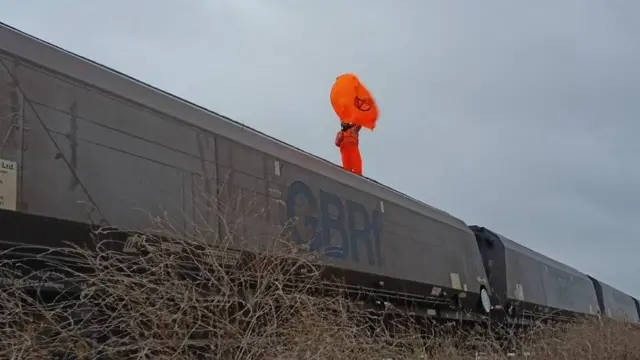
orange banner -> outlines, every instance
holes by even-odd
[[[338,76],[331,90],[330,99],[334,110],[342,122],[346,122],[356,124],[372,130],[375,128],[379,115],[379,111],[376,103],[372,95],[360,81],[356,75],[348,73]]]

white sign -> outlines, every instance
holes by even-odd
[[[12,210],[15,211],[17,204],[17,163],[9,160],[0,159],[0,209]]]

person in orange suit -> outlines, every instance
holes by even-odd
[[[362,161],[359,149],[359,133],[362,126],[343,122],[341,122],[341,130],[336,134],[335,144],[340,150],[344,169],[358,175],[362,175]]]

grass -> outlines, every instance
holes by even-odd
[[[114,241],[103,235],[93,250],[73,246],[61,251],[48,250],[36,260],[42,266],[57,269],[47,274],[51,282],[81,284],[76,292],[53,295],[43,292],[35,294],[20,268],[29,264],[3,257],[1,273],[5,287],[0,294],[0,359],[355,359],[523,359],[522,352],[529,352],[528,359],[640,359],[640,331],[632,325],[607,320],[589,319],[552,327],[536,327],[507,339],[518,355],[509,357],[500,342],[485,334],[434,326],[426,327],[408,315],[378,313],[374,316],[357,302],[347,301],[340,288],[323,288],[322,267],[317,264],[315,255],[292,246],[280,236],[271,234],[269,240],[261,243],[264,256],[247,256],[228,251],[230,245],[239,246],[243,240],[238,234],[238,224],[232,226],[219,217],[224,233],[237,235],[224,238],[207,236],[219,232],[201,228],[189,235],[178,231],[166,221],[156,220],[159,229],[156,233],[173,239],[160,241],[155,237],[138,238],[133,244],[139,252],[134,256],[113,251]],[[74,258],[71,264],[62,258]]]

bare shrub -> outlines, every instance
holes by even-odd
[[[627,323],[606,318],[581,318],[569,323],[560,324],[550,327],[531,329],[523,338],[523,342],[529,351],[537,354],[538,358],[571,359],[640,359],[640,330],[636,324]]]
[[[318,255],[291,243],[282,231],[266,230],[268,241],[260,241],[260,254],[236,251],[243,243],[241,221],[254,221],[254,216],[228,217],[231,207],[209,207],[202,219],[215,215],[217,229],[202,220],[192,232],[178,228],[168,219],[155,219],[156,226],[145,236],[121,237],[121,232],[106,228],[100,229],[92,247],[71,246],[63,250],[41,249],[43,254],[14,260],[8,253],[3,254],[0,299],[0,359],[7,359],[405,359],[507,359],[504,339],[481,333],[425,325],[423,320],[398,312],[391,306],[385,311],[373,312],[356,299],[348,300],[338,283],[328,283],[317,260]],[[590,320],[552,327],[533,328],[508,340],[518,352],[529,351],[531,359],[638,359],[640,337],[636,328],[615,322]],[[34,286],[34,270],[48,277],[48,287],[57,291],[45,291],[43,286]],[[135,253],[121,252],[124,245]]]

